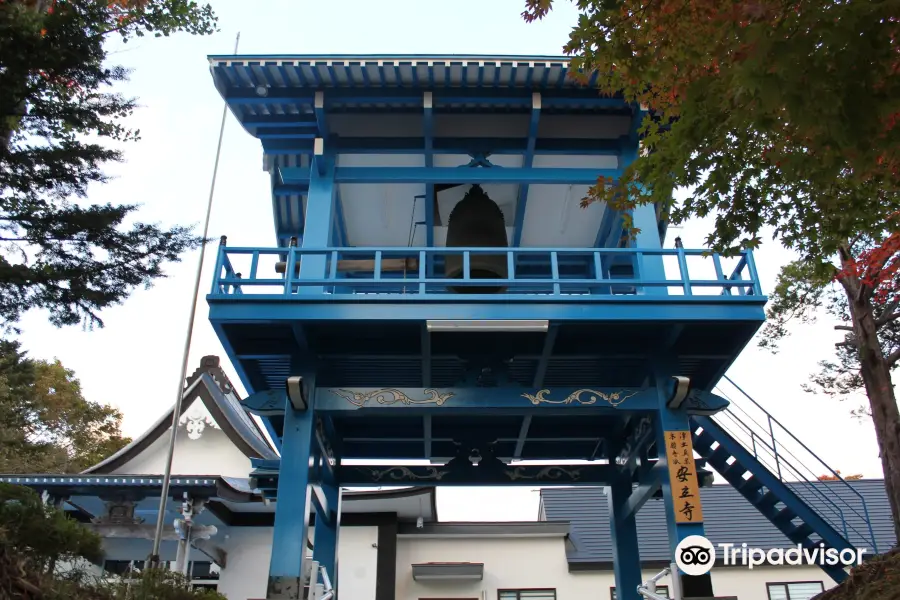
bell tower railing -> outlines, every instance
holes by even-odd
[[[735,267],[726,276],[720,255],[697,249],[593,248],[424,248],[396,247],[368,248],[263,248],[229,247],[222,245],[220,249],[210,296],[220,299],[245,296],[289,298],[311,302],[317,295],[302,293],[304,288],[320,288],[325,295],[349,297],[371,296],[410,301],[449,299],[476,295],[463,292],[466,287],[498,286],[506,288],[503,294],[477,294],[479,300],[531,300],[537,295],[553,301],[584,300],[586,296],[614,296],[623,300],[648,294],[668,293],[670,301],[734,301],[745,297],[760,298],[762,293],[751,251],[742,252]],[[506,255],[507,273],[506,278],[488,279],[470,277],[472,258],[478,255]],[[673,257],[678,261],[675,276],[662,279],[643,277],[639,265],[647,257]],[[304,258],[325,257],[325,278],[299,278],[299,266]],[[688,257],[700,257],[713,264],[714,278],[693,277],[688,270]],[[441,273],[450,256],[462,258],[462,273],[460,278],[444,278]],[[262,269],[263,262],[273,266]]]

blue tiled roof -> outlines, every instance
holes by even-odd
[[[540,88],[544,89],[582,87],[567,75],[570,57],[532,56],[379,56],[375,55],[353,56],[329,55],[297,56],[265,55],[214,55],[208,57],[215,83],[221,90],[227,88],[252,89],[258,85],[266,85],[275,88],[338,88],[425,87],[438,89],[448,87]]]
[[[610,539],[608,501],[604,488],[585,487],[581,488],[547,488],[540,491],[545,516],[547,521],[569,521],[571,527],[568,559],[571,565],[612,563],[612,547]],[[724,543],[746,544],[763,549],[791,547],[791,542],[730,485],[716,485],[701,491],[706,536],[715,544]],[[672,559],[669,553],[663,502],[659,499],[651,499],[640,510],[637,517],[638,536],[642,562],[668,562]],[[888,501],[883,480],[870,479],[846,482],[862,495],[867,506],[879,552],[887,551],[896,544]],[[841,482],[820,482],[815,484],[832,497],[839,495],[849,503],[858,502],[858,497]],[[849,540],[860,549],[872,550],[852,529],[863,531],[864,523],[854,522],[848,532]]]

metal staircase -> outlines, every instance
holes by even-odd
[[[744,397],[737,403],[717,388],[718,393],[730,401],[730,407],[714,416],[697,416],[692,418],[694,448],[707,463],[736,489],[792,542],[810,550],[823,546],[837,550],[856,549],[855,543],[862,546],[871,554],[877,553],[877,546],[865,501],[862,495],[730,379],[724,378]],[[839,584],[848,576],[843,566],[818,565]],[[818,478],[823,474],[834,478],[824,482]]]

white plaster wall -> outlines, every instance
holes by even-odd
[[[231,600],[266,599],[268,571],[271,552],[272,527],[238,527],[228,529],[228,540],[218,540],[227,554],[226,568],[220,570],[218,591]]]
[[[212,538],[227,551],[227,567],[220,571],[218,591],[231,600],[252,600],[265,598],[271,552],[272,527],[238,527],[229,529],[227,539]],[[377,557],[377,527],[345,527],[340,530],[338,545],[338,573],[341,597],[352,600],[374,600],[375,592]],[[192,557],[198,560],[199,551],[193,550]]]
[[[557,592],[557,600],[610,600],[610,589],[616,585],[612,571],[570,573],[565,558],[564,543],[561,538],[425,539],[409,537],[398,540],[397,600],[418,600],[422,598],[480,598],[483,590],[488,599],[496,599],[498,589],[554,588]],[[742,600],[768,600],[766,582],[823,581],[826,590],[835,584],[817,567],[771,567],[754,570],[722,568],[713,571],[713,586],[717,596],[735,596]],[[412,564],[429,562],[484,562],[484,580],[472,582],[417,582],[412,579]],[[659,571],[644,570],[644,576],[647,580]],[[669,585],[668,580],[662,580],[660,585]]]
[[[800,567],[769,567],[749,569],[741,568],[724,568],[714,569],[712,573],[714,589],[717,596],[736,596],[741,600],[768,600],[766,583],[805,582],[822,582],[826,590],[836,585],[820,568],[812,566]]]
[[[199,438],[195,440],[190,439],[184,426],[179,424],[173,461],[172,473],[179,475],[218,475],[242,478],[248,477],[251,470],[250,460],[236,447],[221,430],[208,426],[203,430]],[[139,455],[115,470],[114,474],[148,474],[161,475],[165,469],[165,461],[171,429],[168,430]]]
[[[342,528],[339,535],[338,556],[338,566],[339,592],[342,599],[355,600],[374,600],[376,588],[377,562],[378,548],[377,549],[378,527],[369,527],[355,526]]]

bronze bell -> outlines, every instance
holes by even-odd
[[[508,247],[508,242],[503,213],[497,204],[477,185],[473,185],[458,204],[454,208],[449,216],[446,243],[446,247]],[[506,254],[488,255],[470,254],[470,271],[469,275],[471,279],[505,279],[508,275]],[[488,285],[490,286],[449,286],[451,292],[463,294],[488,294],[501,293],[506,290],[506,286]],[[445,277],[463,279],[463,254],[451,254],[446,257]]]

